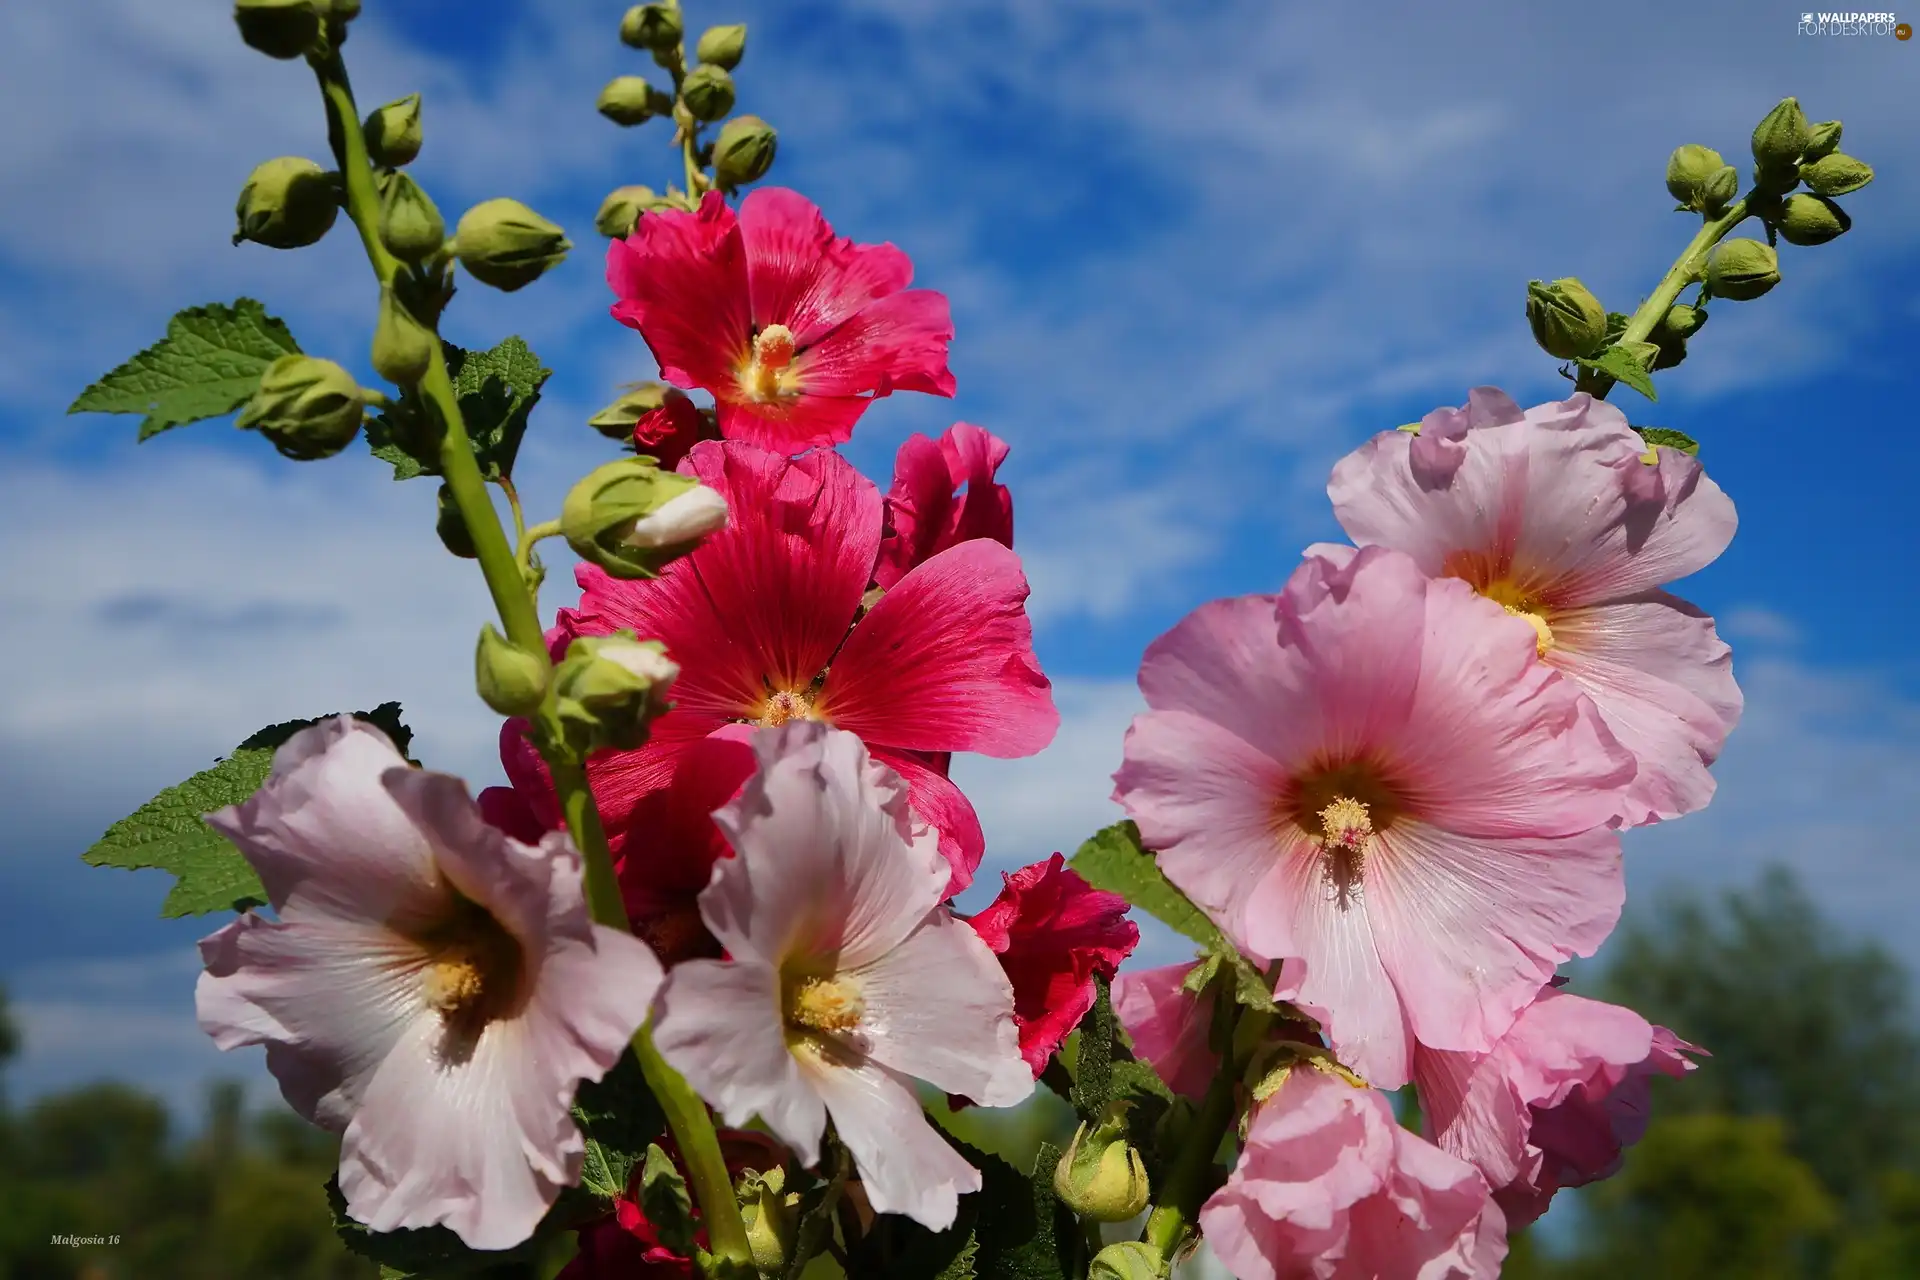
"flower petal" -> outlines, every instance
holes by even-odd
[[[810,396],[885,396],[899,389],[952,397],[956,384],[946,362],[954,332],[947,296],[933,290],[909,289],[874,301],[800,352],[794,363],[801,389]]]
[[[1189,961],[1172,965],[1120,973],[1112,982],[1112,1006],[1130,1038],[1136,1057],[1150,1064],[1170,1089],[1200,1103],[1218,1070],[1218,1057],[1208,1045],[1209,1008],[1184,988],[1184,982],[1194,966]]]
[[[757,188],[741,201],[739,219],[745,245],[752,298],[754,322],[760,329],[779,322],[790,329],[798,346],[805,347],[873,301],[906,288],[913,271],[907,255],[890,244],[862,246],[836,236],[817,207],[799,193],[785,188]]]
[[[907,1081],[876,1062],[853,1067],[825,1066],[808,1072],[832,1118],[837,1134],[852,1155],[867,1199],[875,1213],[901,1213],[936,1233],[948,1229],[957,1215],[958,1196],[981,1189],[981,1174],[936,1132]]]
[[[854,426],[873,401],[865,395],[804,394],[768,401],[726,398],[717,399],[717,426],[721,436],[789,456],[811,449],[829,449],[850,439]]]
[[[909,786],[909,804],[915,816],[936,831],[940,853],[950,866],[950,877],[945,896],[951,898],[969,887],[984,856],[985,837],[972,804],[948,775],[946,757],[871,747],[873,759],[898,773]]]
[[[658,211],[642,214],[630,238],[609,243],[607,281],[621,300],[612,308],[615,318],[641,332],[667,381],[685,387],[698,386],[717,393],[732,386],[735,365],[746,354],[752,337],[746,252],[736,217],[719,192],[708,192],[697,212]]]
[[[1033,654],[1031,625],[1024,610],[1029,588],[1015,553],[996,543],[978,539],[942,551],[907,574],[856,624],[836,658],[819,706],[822,715],[878,745],[920,751],[975,751],[1003,759],[1035,754],[1052,740],[1060,723],[1049,685]]]
[[[1011,494],[993,478],[1008,452],[1007,444],[977,426],[957,422],[936,442],[917,432],[902,444],[896,456],[894,479],[886,500],[887,533],[882,542],[875,577],[876,585],[889,590],[906,572],[940,550],[974,538],[988,538],[1010,547],[1014,544]],[[956,493],[964,485],[964,497]]]

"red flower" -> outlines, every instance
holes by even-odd
[[[913,272],[907,256],[891,244],[859,245],[836,235],[815,206],[791,190],[762,187],[743,199],[737,216],[717,192],[708,192],[697,212],[650,212],[640,218],[630,238],[609,245],[608,282],[621,300],[612,307],[613,317],[641,332],[667,381],[713,393],[721,436],[752,442],[785,454],[845,441],[870,400],[902,389],[952,396],[955,382],[947,366],[947,349],[953,335],[947,299],[935,291],[906,289]]]
[[[935,553],[974,538],[988,538],[1011,548],[1013,541],[1012,499],[1006,487],[993,481],[996,470],[1008,453],[1008,445],[982,428],[966,423],[956,423],[936,442],[917,432],[906,440],[897,453],[893,485],[886,499],[887,533],[882,542],[874,579],[881,588],[891,588],[906,572]]]
[[[1032,864],[1006,876],[1000,897],[970,921],[978,934],[999,957],[1013,987],[1022,1054],[1037,1078],[1051,1056],[1095,1002],[1095,975],[1112,981],[1121,963],[1139,942],[1139,928],[1125,917],[1129,904],[1119,895],[1093,889],[1055,853],[1049,861]]]
[[[632,437],[636,453],[653,456],[662,468],[673,468],[707,432],[705,416],[683,392],[668,390],[661,405],[638,418]]]

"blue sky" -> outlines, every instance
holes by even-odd
[[[1920,667],[1910,637],[1920,606],[1909,454],[1920,309],[1920,45],[1796,34],[1797,11],[1740,4],[1473,7],[859,0],[836,4],[689,0],[689,23],[748,22],[740,104],[782,129],[776,181],[808,192],[844,234],[899,243],[955,306],[957,401],[899,395],[868,412],[848,453],[883,485],[899,440],[964,417],[1004,436],[1042,657],[1067,717],[1057,745],[1032,762],[960,762],[1002,869],[1071,845],[1114,815],[1106,798],[1142,645],[1207,597],[1275,588],[1308,542],[1336,535],[1322,490],[1330,463],[1370,435],[1494,382],[1530,404],[1562,393],[1520,316],[1526,279],[1574,274],[1629,311],[1692,232],[1660,185],[1670,147],[1698,140],[1742,162],[1751,124],[1785,93],[1846,124],[1845,149],[1878,166],[1880,179],[1847,202],[1857,227],[1830,247],[1785,251],[1784,283],[1759,303],[1722,306],[1654,407],[1619,393],[1634,421],[1688,430],[1743,517],[1733,549],[1681,591],[1721,617],[1749,702],[1709,812],[1629,840],[1630,892],[1745,881],[1768,859],[1794,864],[1833,916],[1920,959],[1906,922],[1920,896],[1920,854],[1901,787],[1920,770]],[[0,9],[0,176],[0,538],[10,605],[0,617],[0,797],[11,820],[0,858],[0,963],[29,1035],[12,1087],[24,1093],[120,1073],[187,1100],[222,1063],[191,1023],[192,943],[207,923],[153,920],[166,877],[86,870],[75,857],[107,824],[269,721],[402,699],[428,763],[492,781],[492,720],[471,694],[466,656],[488,606],[476,572],[437,548],[430,486],[393,484],[364,453],[298,467],[221,423],[187,428],[135,449],[132,420],[62,416],[80,386],[158,336],[177,307],[249,294],[287,318],[307,349],[364,370],[373,290],[351,234],[294,255],[229,245],[232,198],[253,163],[277,154],[326,155],[320,112],[305,69],[251,55],[230,32],[225,0],[73,0]],[[591,111],[608,76],[653,68],[614,40],[620,3],[370,0],[348,49],[363,107],[423,90],[427,144],[413,171],[450,215],[490,195],[518,195],[571,228],[580,247],[563,269],[511,298],[470,286],[453,305],[448,336],[478,346],[519,331],[557,371],[522,454],[522,489],[543,514],[606,448],[581,420],[651,365],[638,336],[610,321],[592,212],[611,186],[675,175],[663,125],[621,132]],[[545,608],[570,601],[565,570],[550,577]]]

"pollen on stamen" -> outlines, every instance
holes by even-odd
[[[1480,591],[1482,595],[1498,604],[1510,615],[1526,621],[1536,632],[1536,656],[1544,657],[1556,644],[1555,636],[1540,604],[1509,581],[1502,579],[1490,583]]]
[[[775,399],[792,388],[785,385],[790,379],[790,371],[796,352],[796,346],[792,332],[785,325],[771,324],[756,334],[741,380],[744,390],[754,399],[764,401]]]
[[[858,1027],[864,1008],[857,991],[845,981],[822,977],[805,977],[789,985],[785,1002],[787,1023],[798,1029],[822,1032],[846,1032]]]
[[[1346,796],[1338,796],[1318,812],[1321,825],[1320,842],[1324,851],[1326,872],[1338,906],[1344,910],[1358,897],[1365,870],[1367,853],[1374,834],[1371,812],[1365,803]]]
[[[486,983],[480,967],[473,956],[457,953],[430,963],[422,974],[422,995],[428,1005],[444,1014],[453,1014],[476,1004],[485,993]]]
[[[796,691],[780,690],[769,695],[762,707],[762,713],[756,722],[763,727],[776,727],[797,719],[811,718],[813,714],[812,703],[806,696]]]

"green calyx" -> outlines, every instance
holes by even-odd
[[[404,172],[394,172],[386,178],[382,195],[378,232],[382,243],[398,258],[411,264],[423,261],[441,248],[445,238],[445,224],[439,210],[418,183]]]
[[[1597,298],[1576,278],[1565,278],[1548,283],[1536,280],[1529,283],[1526,312],[1529,324],[1537,343],[1550,354],[1560,359],[1573,359],[1591,356],[1607,343],[1607,312]]]
[[[631,440],[635,426],[642,416],[663,406],[672,389],[660,383],[648,381],[631,386],[615,401],[600,410],[587,420],[588,425],[605,437],[624,443]]]
[[[437,342],[435,335],[413,315],[396,295],[392,287],[383,287],[371,353],[371,364],[381,376],[400,386],[411,386],[422,378],[430,366]]]
[[[729,191],[764,177],[773,164],[777,150],[777,131],[758,116],[744,115],[726,121],[714,143],[712,159],[716,184]]]
[[[719,120],[732,110],[735,102],[735,89],[731,75],[722,65],[708,63],[699,66],[688,72],[681,84],[681,99],[695,119],[704,122]]]
[[[670,708],[666,696],[679,672],[658,641],[639,641],[631,630],[575,639],[552,675],[552,715],[565,741],[582,759],[599,749],[632,750],[646,742],[651,722]]]
[[[303,56],[318,41],[324,26],[325,8],[311,0],[235,0],[233,16],[244,43],[256,50],[276,59],[289,60]]]
[[[696,55],[700,63],[733,70],[743,58],[748,29],[743,23],[710,27],[700,37],[696,47]]]
[[[1142,1155],[1127,1142],[1124,1103],[1115,1102],[1094,1128],[1082,1122],[1054,1170],[1054,1189],[1061,1201],[1077,1214],[1099,1222],[1123,1222],[1144,1211],[1152,1195]]]
[[[361,128],[373,164],[391,168],[405,166],[416,158],[423,144],[420,95],[416,93],[381,107],[368,115]]]
[[[262,374],[260,385],[236,419],[237,427],[257,431],[268,439],[283,456],[300,461],[317,460],[335,455],[351,443],[361,428],[367,395],[348,371],[333,361],[302,355],[286,355],[274,361]]]
[[[1757,167],[1761,169],[1780,166],[1794,166],[1798,164],[1810,141],[1809,125],[1797,99],[1790,97],[1783,100],[1771,110],[1755,128],[1751,141],[1752,153]]]
[[[504,716],[532,716],[541,706],[547,690],[551,670],[545,656],[531,653],[512,644],[489,622],[480,633],[476,653],[476,684],[480,697],[491,709]]]
[[[777,1166],[763,1173],[748,1173],[739,1186],[739,1197],[753,1264],[762,1274],[782,1274],[794,1248],[797,1224],[795,1211],[800,1197],[785,1192],[785,1169]]]
[[[338,175],[303,157],[279,157],[257,166],[247,178],[236,203],[236,229],[233,244],[250,241],[278,249],[301,248],[318,242],[331,228],[340,210],[340,185]]]
[[[1710,295],[1736,301],[1751,300],[1762,296],[1778,283],[1780,278],[1777,253],[1765,243],[1747,238],[1737,238],[1722,242],[1709,254],[1705,274],[1705,282]]]
[[[661,53],[677,47],[684,35],[683,20],[677,3],[651,3],[634,6],[624,15],[620,28],[620,40],[630,47]]]
[[[1676,149],[1669,158],[1666,177],[1666,188],[1683,207],[1706,216],[1717,216],[1738,194],[1738,174],[1715,150],[1695,144],[1686,144]]]
[[[1167,1261],[1160,1251],[1152,1245],[1141,1241],[1123,1241],[1105,1246],[1092,1260],[1087,1275],[1087,1280],[1159,1280],[1167,1274]]]
[[[517,200],[498,197],[475,206],[461,217],[454,236],[454,252],[465,269],[483,283],[510,293],[527,285],[563,260],[572,246],[562,229]]]
[[[1823,196],[1800,193],[1788,196],[1781,206],[1775,225],[1782,238],[1797,246],[1812,246],[1826,243],[1846,232],[1851,227],[1851,219],[1837,203]]]
[[[1812,162],[1831,154],[1838,148],[1843,132],[1842,121],[1836,120],[1811,124],[1808,129],[1808,139],[1802,154],[1803,161]]]
[[[656,193],[649,187],[641,185],[619,187],[607,195],[596,214],[595,227],[600,234],[611,239],[623,239],[632,234],[642,214],[656,210],[675,207],[675,201]]]
[[[653,118],[671,114],[673,103],[671,96],[650,84],[644,77],[632,75],[615,77],[602,89],[596,108],[606,118],[623,127],[639,125]]]
[[[1873,180],[1874,172],[1871,166],[1851,156],[1834,151],[1800,167],[1799,177],[1815,195],[1829,197],[1847,194],[1861,189]]]
[[[470,560],[479,558],[471,534],[450,486],[442,483],[437,491],[436,532],[446,550],[456,557]]]
[[[640,579],[655,577],[669,562],[694,549],[703,537],[724,525],[727,510],[723,499],[691,477],[659,469],[651,459],[625,458],[601,465],[574,486],[563,504],[560,522],[563,534],[576,554],[619,578]]]

